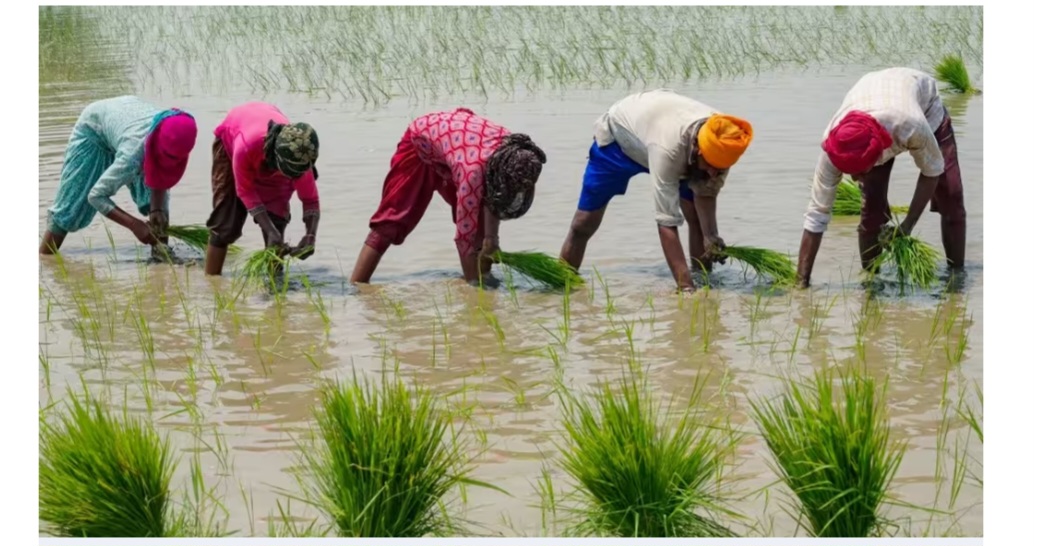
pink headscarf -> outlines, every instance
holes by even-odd
[[[842,172],[848,174],[858,174],[868,171],[877,163],[884,151],[892,145],[892,138],[886,129],[873,117],[861,111],[851,111],[832,129],[822,145],[832,164]]]
[[[168,190],[177,184],[185,172],[189,156],[196,142],[197,134],[197,126],[193,117],[186,113],[178,112],[159,122],[146,139],[143,170],[145,186],[155,190]]]

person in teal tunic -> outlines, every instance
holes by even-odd
[[[40,254],[57,253],[67,234],[87,228],[98,212],[132,232],[141,243],[154,246],[165,241],[169,215],[169,191],[182,178],[197,136],[197,126],[193,116],[179,109],[163,109],[133,96],[121,96],[92,103],[84,109],[74,127],[67,147],[55,201],[48,210],[46,231],[40,246]],[[136,217],[116,205],[112,198],[122,187],[127,187],[140,214],[147,217],[147,221]]]

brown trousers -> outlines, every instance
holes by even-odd
[[[231,158],[224,148],[221,140],[218,138],[214,141],[212,150],[213,156],[211,179],[213,198],[213,210],[207,222],[210,232],[209,245],[218,248],[226,248],[241,238],[244,225],[249,216],[247,208],[237,194]],[[275,227],[283,235],[290,220],[268,213]],[[263,231],[264,243],[267,244],[267,234]]]

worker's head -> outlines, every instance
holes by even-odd
[[[858,180],[872,169],[880,159],[884,151],[892,145],[892,139],[888,131],[873,117],[863,111],[850,111],[830,131],[822,146],[830,161],[838,170]]]
[[[729,168],[737,162],[749,145],[753,137],[753,129],[748,121],[733,116],[716,114],[709,117],[703,124],[697,132],[695,143],[690,142],[690,150],[696,150],[695,157],[690,157],[690,165],[696,164],[699,169],[706,172],[712,177]]]
[[[484,202],[498,218],[505,220],[518,218],[524,215],[532,205],[536,185],[546,159],[545,153],[525,134],[510,134],[502,139],[501,143],[488,159],[485,174]]]
[[[293,180],[298,179],[314,168],[318,156],[319,142],[316,131],[307,123],[281,124],[269,120],[267,134],[264,141],[264,152],[268,165]]]
[[[189,157],[197,140],[197,126],[194,118],[189,114],[177,109],[171,109],[158,114],[153,120],[151,129],[145,141],[143,169],[145,186],[153,190],[169,190],[179,182],[183,176]]]

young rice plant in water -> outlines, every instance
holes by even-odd
[[[751,401],[756,422],[772,455],[772,467],[796,497],[794,515],[800,521],[806,521],[808,530],[814,537],[846,537],[867,538],[881,535],[886,523],[879,512],[905,451],[905,443],[889,439],[889,426],[884,410],[884,389],[878,389],[874,380],[861,371],[840,374],[840,394],[835,393],[833,371],[816,371],[812,385],[799,385],[795,380],[786,380],[786,391],[775,401]]]
[[[303,464],[310,472],[303,484],[307,502],[317,507],[332,521],[339,537],[416,537],[449,535],[456,529],[443,507],[444,497],[456,486],[466,484],[491,487],[464,477],[468,470],[465,448],[450,430],[451,416],[441,409],[438,394],[422,389],[410,390],[396,377],[373,383],[330,384],[323,389],[316,418],[318,438],[314,448],[302,450]]]
[[[160,438],[148,424],[124,415],[121,420],[114,417],[103,404],[86,394],[82,398],[70,392],[70,401],[55,423],[48,423],[42,416],[40,421],[39,498],[40,519],[49,524],[58,535],[70,537],[165,537],[174,534],[169,498],[169,487],[174,468],[168,441]]]
[[[580,518],[574,530],[581,535],[631,537],[705,537],[732,536],[730,531],[710,517],[720,506],[715,479],[723,465],[723,458],[730,446],[721,432],[698,421],[691,413],[692,407],[699,406],[699,385],[690,402],[673,422],[671,409],[654,403],[648,386],[626,375],[615,388],[608,383],[589,397],[577,397],[564,388],[559,389],[564,424],[563,467],[575,483],[580,506],[576,511]]]

